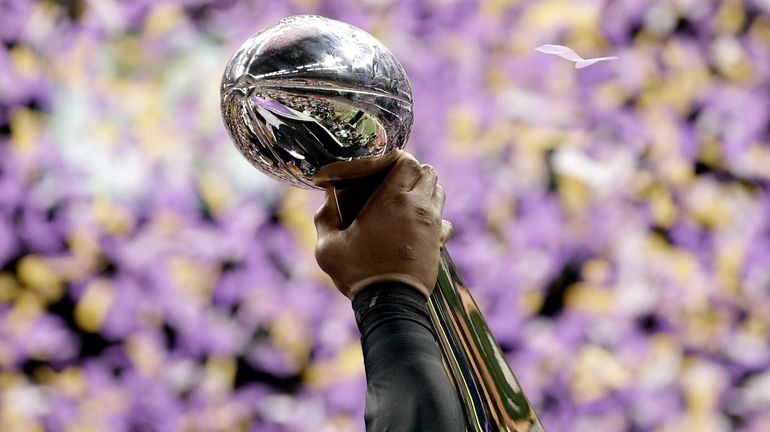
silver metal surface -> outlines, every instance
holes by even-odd
[[[344,23],[317,16],[289,17],[248,39],[231,59],[225,70],[221,87],[221,109],[225,124],[238,150],[257,168],[269,176],[305,188],[322,188],[324,184],[338,180],[367,176],[382,169],[392,161],[396,150],[406,143],[413,121],[411,87],[402,66],[380,42],[366,32]]]
[[[438,334],[445,362],[453,376],[456,390],[465,410],[469,430],[476,432],[487,431],[544,432],[543,427],[506,361],[504,356],[465,283],[446,249],[442,247],[437,283],[429,302],[431,317]]]
[[[383,45],[368,33],[347,24],[317,16],[296,16],[284,20],[248,39],[226,66],[221,89],[221,106],[224,122],[238,150],[258,169],[272,177],[299,187],[323,188],[370,177],[388,167],[407,140],[413,121],[411,88],[401,65]],[[543,428],[510,369],[501,350],[447,252],[442,248],[437,284],[431,296],[429,306],[445,362],[465,411],[469,430],[476,432],[487,431],[539,432]]]

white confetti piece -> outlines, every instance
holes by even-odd
[[[543,53],[556,55],[565,59],[575,62],[575,69],[581,69],[601,61],[612,60],[618,59],[620,57],[614,56],[603,57],[588,59],[584,59],[568,47],[559,45],[552,45],[548,44],[537,47],[536,50]]]

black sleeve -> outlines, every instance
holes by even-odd
[[[435,332],[431,322],[426,300],[422,295],[412,288],[396,282],[374,284],[356,295],[352,303],[361,336],[367,383],[367,395],[365,419],[367,432],[455,432],[466,431],[463,411],[443,363]]]

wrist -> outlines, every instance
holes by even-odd
[[[428,306],[428,300],[419,292],[412,287],[398,282],[383,282],[373,284],[361,290],[351,303],[353,309],[355,313],[355,318],[364,344],[373,343],[368,337],[381,327],[396,322],[411,321],[422,326],[435,337],[435,333],[432,323]]]
[[[352,301],[358,293],[373,285],[390,282],[394,282],[402,284],[416,291],[426,299],[429,297],[433,287],[428,287],[422,282],[419,279],[409,275],[397,273],[386,273],[365,278],[351,285],[347,291],[347,297]]]

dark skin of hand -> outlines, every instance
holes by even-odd
[[[343,227],[333,190],[327,190],[325,202],[317,212],[315,222],[318,238],[315,250],[316,259],[321,269],[329,275],[340,292],[351,299],[363,288],[374,283],[392,281],[404,283],[417,290],[427,298],[432,291],[437,277],[440,247],[451,237],[451,225],[441,217],[445,199],[444,191],[438,183],[438,175],[433,167],[420,164],[410,153],[400,152],[391,170],[363,207],[358,216],[349,226]]]

